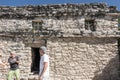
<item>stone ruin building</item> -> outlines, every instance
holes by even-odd
[[[39,58],[40,60],[39,51],[39,47],[43,45],[47,47],[47,53],[49,54],[50,58],[50,80],[119,80],[120,72],[120,68],[119,64],[120,60],[119,58],[120,52],[119,45],[120,47],[120,35],[118,25],[118,18],[120,14],[120,13],[115,6],[108,6],[107,4],[103,3],[91,3],[87,4],[73,4],[41,5],[37,5],[19,6],[15,7],[5,6],[0,6],[0,55],[2,55],[2,61],[7,61],[9,54],[11,51],[15,51],[16,53],[20,58],[20,66],[21,80],[36,80],[38,76],[39,66]],[[1,67],[0,68],[0,80],[6,80],[6,76],[9,70],[9,66],[5,68]]]

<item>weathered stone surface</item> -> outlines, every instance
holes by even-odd
[[[48,31],[54,31],[55,36],[56,35],[60,35],[67,36],[65,35],[71,36],[69,35],[74,36],[74,35],[87,36],[92,36],[92,34],[91,30],[86,30],[85,27],[85,18],[80,18],[78,17],[77,19],[73,20],[72,18],[65,20],[66,19],[61,20],[57,20],[52,18],[50,19],[39,18],[38,20],[42,20],[44,22],[43,27],[43,28],[47,30],[48,34],[51,33]],[[17,20],[13,19],[11,20],[3,19],[1,20],[0,21],[0,32],[6,32],[5,34],[6,36],[7,32],[18,32],[19,35],[19,32],[28,32],[32,31],[33,27],[32,26],[32,20]],[[116,21],[111,21],[103,19],[98,19],[94,20],[96,21],[96,31],[93,32],[93,34],[95,33],[96,35],[93,35],[97,37],[98,35],[98,37],[102,36],[106,36],[107,35],[108,37],[112,35],[116,35],[118,30],[118,26],[115,26],[119,23]],[[16,33],[12,34],[13,36],[17,34],[14,34]],[[40,35],[42,35],[41,33]]]
[[[119,65],[118,52],[118,46],[120,46],[120,44],[117,43],[120,33],[118,30],[118,21],[117,16],[119,15],[118,12],[114,6],[108,7],[106,4],[102,3],[91,3],[89,4],[70,4],[48,5],[41,5],[35,6],[29,5],[29,6],[7,7],[0,7],[0,55],[2,55],[2,61],[7,61],[9,54],[11,51],[15,51],[16,53],[20,58],[20,62],[21,80],[34,80],[38,78],[38,75],[34,75],[31,72],[32,61],[33,55],[34,54],[32,50],[34,48],[38,48],[43,45],[47,45],[47,51],[50,57],[50,80],[117,80],[118,78],[118,69]],[[9,66],[8,66],[4,68],[0,66],[0,79],[6,80],[7,74],[9,70]],[[41,26],[38,30],[34,30],[33,25],[34,20],[35,21],[42,21],[42,25]],[[88,24],[86,24],[90,19],[90,22],[95,23],[91,26],[85,26]],[[93,29],[93,25],[94,27],[96,29]],[[113,13],[115,13],[114,15],[113,17]]]
[[[14,18],[19,19],[33,19],[37,16],[46,17],[53,17],[57,19],[59,19],[64,16],[64,17],[67,16],[67,17],[70,16],[68,17],[79,16],[83,15],[86,16],[102,17],[104,17],[107,12],[116,13],[114,12],[119,12],[116,8],[115,6],[111,6],[109,7],[104,3],[92,3],[88,4],[67,4],[51,5],[40,5],[32,6],[34,5],[22,6],[13,7],[5,6],[1,6],[0,9],[0,18],[5,18],[9,19],[7,18],[12,19]]]
[[[27,20],[17,20],[13,19],[11,20],[5,19],[1,19],[0,22],[0,31],[12,31],[10,32],[15,31],[23,31],[27,29],[27,30],[32,28],[32,24],[30,20],[26,21]]]
[[[59,39],[52,39],[49,41],[48,42],[48,50],[50,50],[50,53],[49,52],[50,58],[52,61],[51,60],[51,76],[52,76],[55,78],[50,80],[54,80],[58,79],[63,80],[61,79],[68,80],[81,80],[79,79],[87,80],[85,79],[92,80],[112,80],[117,79],[118,75],[117,71],[118,67],[118,57],[117,52],[116,39],[112,38],[65,38],[61,39],[57,38]],[[51,55],[50,54],[52,53],[54,53],[54,55]],[[53,59],[51,59],[51,58],[55,58]],[[56,73],[54,74],[52,74],[52,73]]]

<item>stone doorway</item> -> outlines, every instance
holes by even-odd
[[[39,72],[39,63],[40,59],[39,48],[37,47],[33,47],[31,48],[32,52],[32,61],[31,68],[31,72],[33,72],[33,74],[38,74]]]

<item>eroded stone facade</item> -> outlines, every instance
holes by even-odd
[[[85,38],[81,37],[83,38],[66,38],[58,39],[60,38],[54,39],[50,39],[52,40],[48,41],[48,49],[50,53],[51,67],[51,80],[117,80],[118,75],[117,71],[118,71],[119,64],[117,50],[117,43],[116,39],[112,38]],[[54,73],[56,74],[53,74]]]
[[[119,69],[119,60],[118,47],[120,46],[118,43],[119,34],[118,27],[118,23],[117,18],[119,14],[115,7],[109,7],[105,4],[103,3],[99,3],[95,4],[91,3],[92,4],[69,4],[36,6],[10,7],[1,7],[0,12],[1,10],[0,19],[0,52],[2,61],[7,61],[9,54],[11,51],[15,51],[16,53],[20,58],[20,62],[21,80],[33,80],[38,78],[38,75],[33,75],[31,71],[31,66],[34,66],[33,55],[35,53],[33,49],[37,50],[40,46],[44,45],[47,47],[47,51],[50,57],[50,80],[115,80],[119,79],[118,75]],[[5,67],[7,68],[0,68],[0,79],[6,80],[7,74],[9,70],[9,66]],[[43,22],[40,27],[40,30],[34,30],[33,20],[34,21],[38,22],[42,21]],[[87,24],[86,25],[86,20],[88,22],[92,20],[92,27]],[[22,14],[20,10],[24,12]],[[75,14],[71,14],[72,11]],[[14,13],[17,12],[16,14]]]

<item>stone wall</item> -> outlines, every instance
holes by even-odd
[[[79,17],[77,18],[62,18],[58,20],[59,19],[51,18],[37,18],[34,20],[40,20],[44,21],[43,28],[56,31],[59,30],[64,33],[62,34],[65,35],[75,35],[73,34],[81,35],[81,30],[85,36],[86,35],[90,33],[90,34],[90,35],[86,36],[76,37],[72,36],[71,38],[68,36],[63,37],[59,38],[48,38],[47,43],[48,52],[50,56],[51,66],[50,76],[51,80],[80,80],[78,79],[87,80],[113,80],[118,78],[118,65],[117,46],[117,39],[113,37],[115,37],[117,30],[118,32],[117,19],[113,20],[114,21],[103,18],[104,19],[95,19],[96,23],[96,31],[86,30],[85,27],[85,17]],[[20,37],[15,34],[13,34],[17,36],[16,37],[10,37],[8,33],[3,33],[7,36],[3,37],[0,37],[1,38],[0,42],[0,47],[2,55],[3,55],[2,60],[7,60],[10,51],[14,50],[17,54],[21,56],[21,62],[20,66],[21,72],[21,78],[23,78],[27,80],[30,76],[32,80],[35,76],[37,79],[36,75],[31,75],[31,70],[30,72],[31,64],[31,46],[27,47],[25,47],[25,43],[21,41],[25,38]],[[6,19],[1,19],[0,22],[0,32],[21,32],[28,31],[28,32],[32,30],[32,20],[26,20]],[[5,80],[9,67],[9,66],[6,68],[1,68],[1,74],[0,76]],[[109,38],[104,36],[109,34],[110,35],[114,35],[114,36]],[[97,36],[93,37],[91,34],[92,33],[93,33]],[[45,37],[37,36],[41,39]],[[34,37],[30,36],[28,36],[32,38]],[[105,37],[103,39],[102,36],[103,36]],[[17,37],[19,37],[18,41]],[[38,42],[40,41],[38,38]],[[113,65],[117,65],[117,66],[113,66]],[[26,38],[28,37],[27,35]]]
[[[7,61],[10,51],[14,51],[20,56],[20,60],[21,78],[24,78],[24,80],[28,80],[29,76],[33,78],[37,76],[31,75],[31,70],[30,72],[31,64],[31,47],[33,46],[38,48],[40,44],[45,43],[48,49],[48,52],[50,56],[50,76],[51,80],[117,80],[118,76],[118,68],[119,64],[117,51],[118,51],[117,41],[118,23],[117,21],[118,12],[114,6],[110,7],[103,3],[92,3],[88,4],[65,4],[55,5],[29,6],[7,7],[9,6],[4,7],[0,7],[0,55],[2,55],[2,59],[3,61]],[[96,26],[95,24],[96,30],[94,31],[85,29],[85,19],[94,19],[96,24]],[[38,20],[43,21],[42,28],[43,31],[38,30],[38,34],[35,34],[35,31],[33,30],[32,21],[36,21],[35,20],[39,22],[40,21]],[[5,68],[0,67],[0,78],[4,80],[5,80],[9,67],[9,66]],[[49,36],[50,31],[57,32],[58,34],[59,30],[62,35],[58,38],[58,36]],[[115,12],[117,15],[109,16],[108,13],[111,15],[111,12]],[[41,32],[48,32],[48,36],[45,35]],[[27,42],[28,46],[27,48],[26,44]],[[29,40],[31,41],[29,44]],[[35,43],[38,42],[39,44]],[[28,33],[31,32],[31,34]]]
[[[43,20],[44,23],[43,28],[45,28],[53,30],[59,30],[64,33],[62,34],[65,35],[63,34],[69,35],[71,34],[72,35],[78,34],[76,35],[81,35],[81,31],[84,33],[82,34],[92,33],[92,31],[90,30],[86,30],[85,27],[85,18],[79,17],[74,19],[72,18],[64,19],[64,18],[59,20],[55,19],[43,19],[41,17],[41,20]],[[108,20],[104,18],[102,19],[95,19],[96,24],[95,28],[96,26],[96,31],[94,31],[95,34],[99,34],[95,36],[102,36],[107,34],[112,35],[116,35],[116,33],[118,30],[118,23],[117,19],[113,21],[112,20]]]
[[[47,46],[50,57],[51,71],[50,70],[51,80],[117,80],[118,76],[118,67],[119,65],[117,51],[117,42],[115,38],[86,38],[82,37],[84,38],[60,38],[54,39],[54,38],[48,41],[48,45]]]
[[[32,28],[32,21],[30,20],[23,20],[9,19],[0,19],[0,32],[5,31],[12,31],[10,32],[15,31],[23,31],[27,29],[28,30]]]
[[[75,19],[71,18],[66,19],[64,18],[59,20],[52,18],[38,18],[34,20],[42,20],[44,24],[42,25],[44,29],[50,30],[59,31],[63,33],[63,35],[81,35],[85,36],[84,35],[93,33],[95,37],[96,36],[100,36],[113,35],[115,36],[118,30],[118,23],[116,18],[114,21],[105,19],[95,19],[96,24],[95,28],[96,26],[96,31],[92,32],[91,30],[86,30],[85,27],[85,18],[79,17]],[[21,32],[28,31],[28,32],[32,31],[33,27],[32,26],[32,20],[23,20],[7,19],[1,19],[0,22],[0,32],[4,31],[8,32],[6,31],[10,32],[8,31],[12,32],[23,31]],[[83,34],[80,33],[82,32]]]
[[[91,38],[83,37],[81,38],[55,38],[57,39],[52,38],[47,41],[47,51],[50,57],[50,80],[92,80],[117,80],[118,76],[118,68],[119,64],[117,52],[117,39],[115,38]],[[15,51],[20,57],[20,62],[21,78],[25,78],[23,79],[26,80],[32,75],[30,75],[31,73],[30,68],[31,70],[31,47],[25,47],[24,43],[22,42],[17,42],[10,40],[0,40],[0,52],[2,56],[2,61],[7,61],[10,51]],[[0,68],[1,73],[0,75],[1,79],[6,80],[6,78],[9,68],[9,66],[5,67],[7,68]]]
[[[100,16],[104,17],[106,14],[107,13],[114,13],[119,12],[116,8],[116,6],[109,6],[105,4],[107,3],[90,3],[74,4],[70,4],[64,3],[66,4],[55,4],[51,5],[53,4],[49,5],[33,5],[19,6],[15,7],[5,6],[0,6],[0,18],[11,19],[33,19],[38,16],[43,17],[52,17],[56,18],[67,17],[73,17],[77,16],[75,17],[82,16],[87,16],[102,17]]]
[[[20,68],[21,78],[28,79],[30,73],[31,73],[30,69],[31,71],[31,48],[29,47],[25,47],[24,43],[22,42],[15,42],[11,40],[0,40],[0,52],[2,56],[1,59],[4,63],[4,61],[7,62],[10,52],[15,51],[16,55],[18,55],[20,58]],[[6,80],[6,76],[7,76],[9,70],[9,66],[5,67],[0,67],[0,79]]]
[[[112,8],[113,11],[111,12],[117,12],[116,8],[114,6],[113,8],[111,7],[107,6],[105,3],[91,3],[89,4],[66,4],[50,5],[37,5],[33,6],[35,5],[21,6],[14,7],[6,6],[0,6],[0,18],[4,18],[11,19],[15,18],[16,19],[33,19],[37,16],[46,17],[56,17],[69,16],[69,17],[73,16],[77,16],[84,15],[90,16],[92,15],[97,16],[99,15],[95,13],[99,13],[98,12],[104,15],[105,14],[107,13],[105,12],[110,12],[111,10],[111,8]]]

